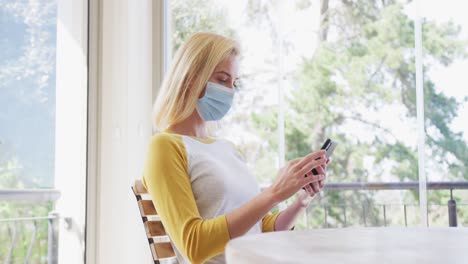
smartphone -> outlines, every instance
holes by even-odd
[[[327,159],[330,158],[333,152],[337,145],[338,144],[334,141],[330,139],[327,139],[323,145],[321,149],[322,150],[326,150],[326,154],[325,154]],[[314,175],[318,175],[318,173],[315,168],[311,170]]]

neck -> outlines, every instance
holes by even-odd
[[[197,137],[202,138],[208,138],[208,135],[206,129],[206,121],[202,120],[197,111],[195,110],[190,116],[181,122],[180,122],[169,127],[170,130],[178,134]]]

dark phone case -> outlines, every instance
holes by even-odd
[[[327,139],[321,148],[321,150],[326,149],[327,149],[328,145],[331,144],[331,140],[329,139]],[[318,173],[316,169],[314,169],[316,168],[312,169],[312,173],[315,175],[318,175]]]

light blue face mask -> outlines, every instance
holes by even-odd
[[[205,94],[202,98],[198,99],[197,110],[202,119],[206,121],[216,121],[221,119],[224,117],[231,107],[234,95],[234,90],[226,87],[212,82],[207,82]]]

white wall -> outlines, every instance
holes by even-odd
[[[97,132],[96,209],[95,244],[96,263],[151,263],[151,256],[135,199],[130,187],[134,180],[141,178],[148,139],[151,135],[152,79],[152,0],[101,0],[100,5],[100,22],[98,62],[99,70],[97,85],[98,107]]]

